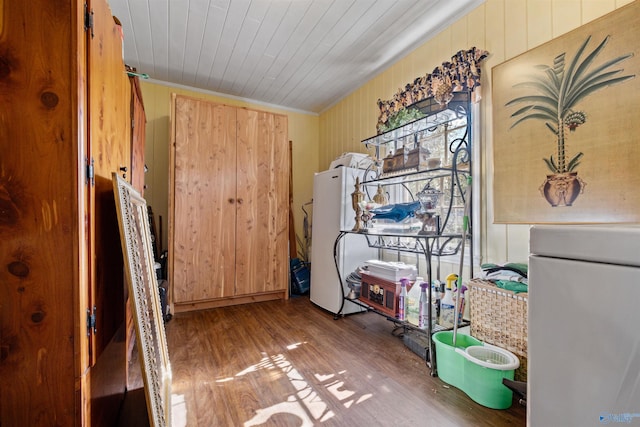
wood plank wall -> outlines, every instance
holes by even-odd
[[[457,51],[475,46],[489,51],[491,55],[483,64],[480,134],[479,138],[481,154],[481,212],[482,258],[484,262],[526,261],[528,254],[528,237],[529,225],[514,225],[492,224],[492,139],[491,68],[513,57],[580,26],[631,2],[630,0],[488,0],[487,1],[363,86],[320,116],[320,139],[319,166],[322,171],[341,153],[350,151],[364,152],[365,148],[360,141],[375,134],[375,127],[377,120],[377,99],[387,99],[415,78],[431,72],[434,68],[450,58]]]

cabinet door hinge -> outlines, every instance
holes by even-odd
[[[95,184],[95,182],[94,159],[92,157],[91,160],[87,159],[86,160],[86,171],[85,184],[89,184],[93,187]]]
[[[96,319],[96,306],[94,306],[92,310],[88,308],[87,311],[87,336],[90,336],[93,331],[94,336],[97,332]]]
[[[94,36],[94,22],[93,17],[94,13],[92,8],[90,11],[86,2],[84,5],[85,10],[84,23],[84,27],[85,31],[90,30],[91,37],[93,40]]]

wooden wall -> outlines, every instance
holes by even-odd
[[[475,46],[489,51],[490,55],[483,65],[480,135],[475,141],[481,144],[481,210],[482,262],[526,261],[528,254],[528,239],[529,225],[513,225],[493,224],[492,199],[492,137],[491,68],[511,58],[627,4],[631,0],[488,0],[484,3],[363,86],[320,116],[319,166],[320,170],[326,169],[334,158],[346,151],[365,152],[365,148],[359,141],[375,134],[377,118],[377,98],[388,99],[407,83],[412,82],[414,78],[431,72],[434,68],[450,58],[457,51]]]
[[[168,247],[166,242],[168,147],[170,94],[174,92],[224,103],[284,113],[289,116],[289,136],[293,140],[294,210],[297,232],[301,235],[302,213],[300,206],[312,198],[313,173],[327,168],[332,160],[345,151],[366,152],[361,140],[374,134],[377,120],[377,98],[389,99],[398,89],[418,76],[428,73],[459,50],[474,46],[488,50],[492,54],[483,64],[482,93],[479,142],[481,147],[481,215],[482,253],[483,261],[501,262],[525,260],[528,254],[528,225],[493,225],[492,194],[491,68],[500,63],[582,25],[630,2],[632,0],[488,0],[478,7],[354,92],[330,109],[317,116],[296,112],[290,112],[212,93],[199,92],[195,89],[167,86],[159,82],[143,82],[142,86],[148,120],[146,158],[150,169],[147,175],[145,196],[156,214],[164,216],[165,228],[163,248]]]

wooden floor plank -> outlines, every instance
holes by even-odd
[[[493,410],[475,403],[461,391],[431,376],[425,363],[405,346],[399,337],[392,335],[393,323],[374,313],[357,314],[334,320],[333,315],[313,305],[307,297],[298,297],[285,301],[271,301],[186,313],[176,314],[166,326],[170,358],[173,372],[173,426],[346,426],[526,426],[526,408],[515,402],[509,410]]]

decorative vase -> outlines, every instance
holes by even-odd
[[[436,210],[442,192],[434,188],[428,184],[420,191],[415,195],[420,203],[420,208],[415,213],[415,217],[419,219],[422,223],[422,227],[418,234],[421,235],[428,235],[437,234],[439,231],[438,217],[436,214]]]
[[[566,172],[564,173],[560,173],[547,175],[547,178],[540,188],[542,194],[552,207],[565,206],[572,206],[572,204],[578,196],[578,195],[582,193],[585,185],[584,181],[577,176],[577,172]]]
[[[374,195],[373,200],[373,201],[381,206],[389,204],[388,203],[388,199],[381,185],[378,185],[376,194]]]

